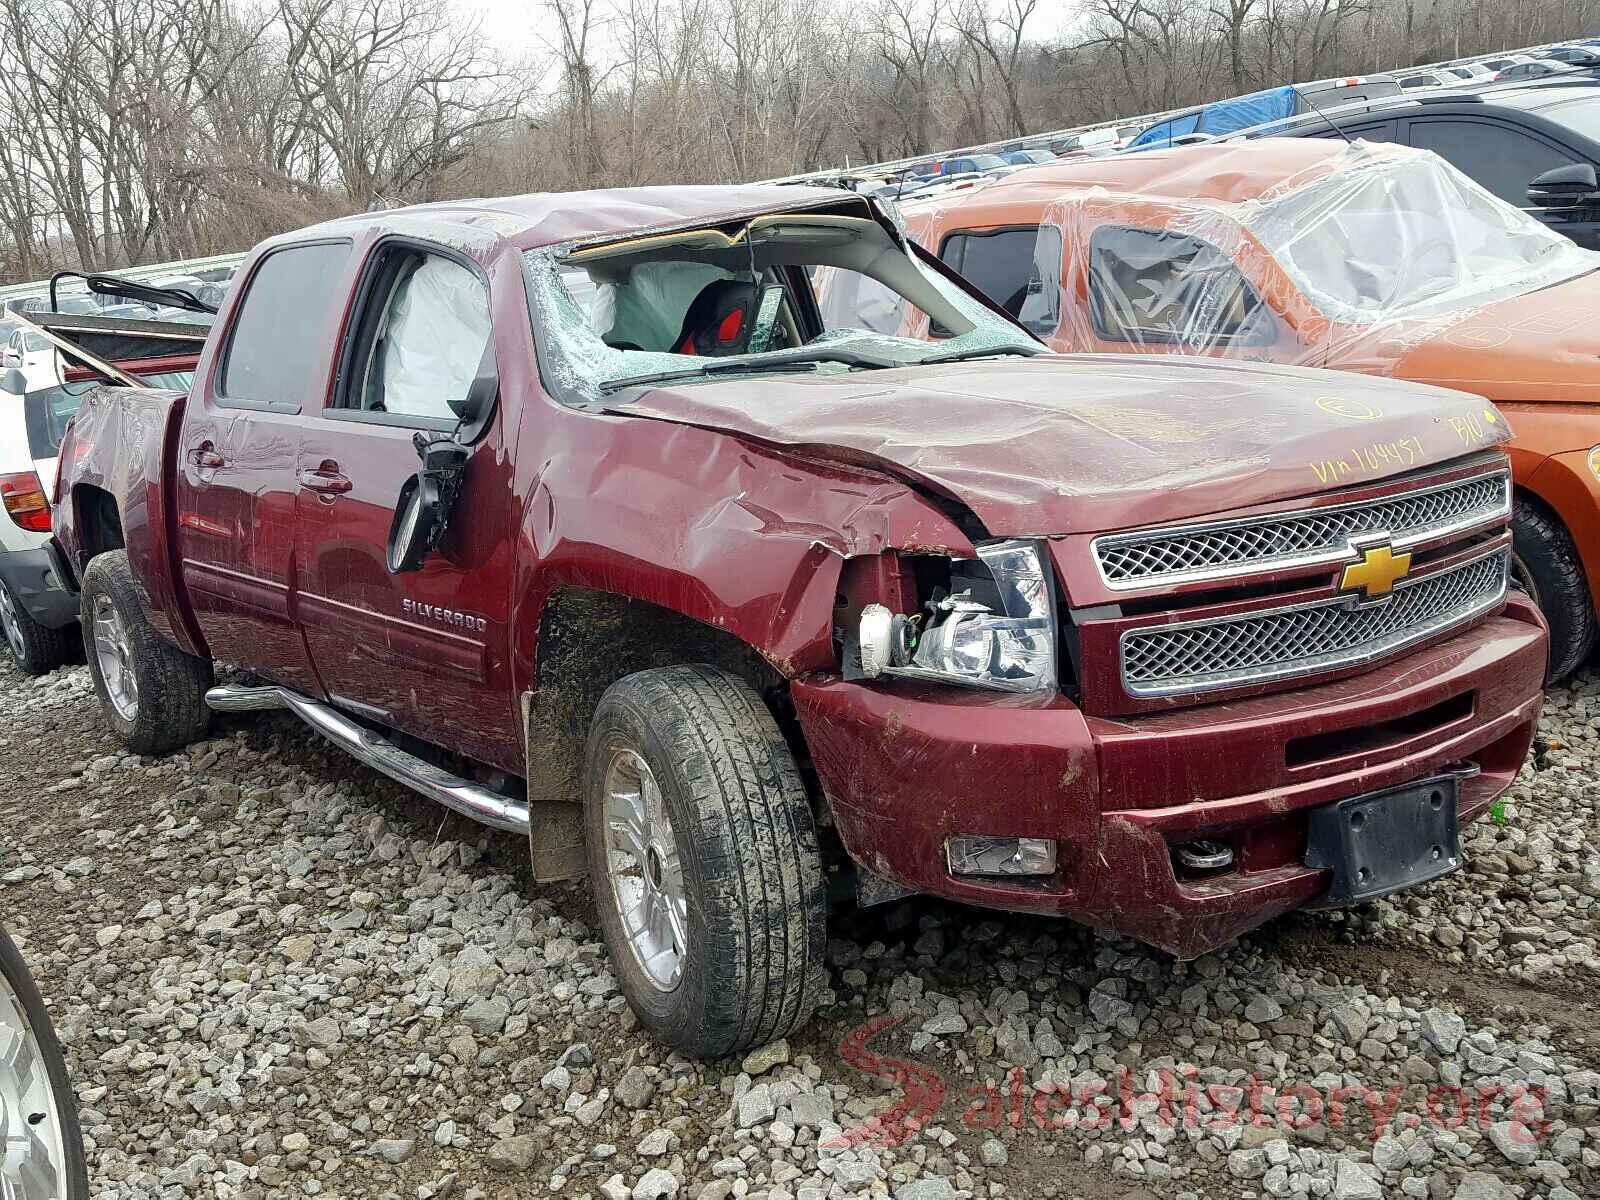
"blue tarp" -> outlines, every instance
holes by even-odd
[[[1129,149],[1157,148],[1170,146],[1173,138],[1196,132],[1216,136],[1277,120],[1295,114],[1296,94],[1293,86],[1282,86],[1214,103],[1160,122],[1146,129],[1130,143]]]

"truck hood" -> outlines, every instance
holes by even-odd
[[[607,411],[715,429],[834,459],[883,468],[964,503],[994,536],[1017,536],[1092,532],[1173,521],[1380,480],[1505,441],[1505,420],[1481,399],[1448,390],[1342,372],[1138,355],[1050,355],[1038,357],[822,375],[773,375],[654,389],[631,401],[614,401]]]
[[[1397,376],[1471,391],[1498,402],[1600,402],[1600,333],[1592,315],[1600,310],[1600,270],[1545,288],[1488,304],[1415,344],[1392,368]]]

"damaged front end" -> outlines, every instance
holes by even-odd
[[[976,557],[947,559],[948,579],[935,584],[916,612],[893,612],[880,602],[866,605],[845,649],[845,677],[921,679],[1012,692],[1046,692],[1055,690],[1058,681],[1055,585],[1042,542],[1005,539],[977,544]]]

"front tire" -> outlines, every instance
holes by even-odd
[[[710,666],[686,665],[638,672],[613,684],[597,706],[587,747],[584,778],[586,852],[601,927],[623,993],[642,1024],[664,1044],[695,1058],[713,1058],[747,1050],[788,1034],[808,1020],[822,992],[826,897],[811,805],[788,745],[761,698],[743,680]]]
[[[40,676],[57,668],[67,661],[71,648],[71,631],[46,627],[35,620],[4,582],[0,579],[0,628],[12,657],[19,670],[30,676]]]
[[[5,1151],[0,1160],[0,1192],[27,1200],[86,1200],[89,1194],[85,1154],[72,1087],[63,1054],[39,993],[16,947],[0,929],[0,1145]]]
[[[1549,681],[1558,681],[1579,667],[1595,643],[1597,627],[1595,610],[1582,561],[1569,533],[1560,520],[1536,504],[1520,497],[1513,512],[1513,576],[1540,608],[1550,627]]]
[[[96,555],[84,573],[80,615],[87,659],[94,685],[113,730],[128,749],[139,754],[162,755],[197,740],[208,731],[211,715],[204,696],[214,679],[211,662],[184,653],[157,633],[145,617],[125,551],[119,550]]]

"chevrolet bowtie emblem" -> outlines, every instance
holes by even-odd
[[[1395,554],[1389,545],[1379,545],[1362,550],[1360,561],[1346,565],[1341,574],[1339,586],[1341,591],[1360,591],[1363,601],[1389,595],[1395,583],[1408,575],[1412,557],[1410,552]]]

